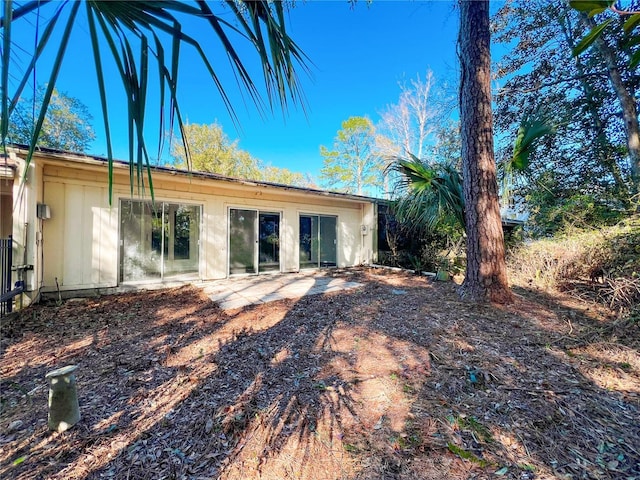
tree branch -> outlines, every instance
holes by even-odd
[[[513,92],[524,93],[529,93],[537,91],[541,89],[553,86],[559,84],[583,79],[589,77],[596,76],[600,76],[608,78],[607,72],[595,72],[587,73],[567,78],[563,78],[552,82],[549,82],[535,86],[534,88],[526,89],[519,89],[515,88],[509,89],[504,88],[499,90],[495,95],[501,95]]]

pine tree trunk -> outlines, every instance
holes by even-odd
[[[460,14],[459,53],[461,65],[460,104],[464,200],[467,239],[467,256],[466,277],[460,289],[461,296],[466,299],[480,302],[489,301],[504,303],[512,301],[513,297],[508,285],[506,271],[504,239],[501,220],[493,145],[493,127],[491,93],[491,70],[489,12],[489,0],[477,1],[460,0]]]

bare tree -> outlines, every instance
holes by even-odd
[[[380,113],[381,119],[376,128],[376,147],[379,157],[387,160],[385,168],[392,158],[412,156],[422,159],[432,154],[431,147],[436,133],[450,112],[448,101],[442,89],[438,87],[432,71],[428,69],[423,79],[419,74],[407,84],[401,83],[398,103],[387,106],[385,110]],[[385,177],[385,191],[389,191],[390,180],[390,170]]]

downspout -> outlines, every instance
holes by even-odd
[[[365,264],[366,253],[365,250],[365,241],[364,241],[366,233],[366,229],[367,227],[365,221],[365,205],[361,203],[361,225],[360,229],[361,235],[360,258],[360,264],[363,265]]]

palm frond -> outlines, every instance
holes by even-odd
[[[5,145],[4,139],[8,136],[9,103],[8,102],[9,72],[8,67],[10,63],[11,45],[11,41],[12,11],[10,2],[6,1],[4,3],[5,7],[2,20],[3,36],[2,67],[2,71],[0,79],[0,88],[1,114],[2,121],[0,128],[0,134],[3,140],[3,148]]]
[[[64,57],[69,41],[73,24],[79,8],[79,3],[74,3],[72,7],[67,24],[63,32],[60,42],[60,47],[55,57],[49,81],[45,90],[37,121],[36,121],[26,160],[27,165],[29,164],[36,147],[37,140],[40,134],[45,118],[47,109],[50,103],[51,99]],[[27,170],[25,169],[24,175],[27,176]]]
[[[540,110],[532,113],[525,115],[520,123],[513,149],[513,155],[507,167],[512,171],[522,172],[528,168],[530,154],[537,141],[546,135],[555,133],[556,128],[546,116]]]
[[[438,164],[430,165],[410,153],[408,158],[396,157],[389,165],[388,169],[399,173],[399,177],[396,187],[396,192],[400,195],[394,207],[399,220],[411,224],[418,229],[432,229],[443,217],[452,216],[464,229],[464,201],[462,187],[462,179],[459,171],[452,164]]]
[[[545,136],[556,133],[556,127],[545,113],[540,110],[536,110],[523,116],[514,143],[512,156],[507,161],[500,164],[501,174],[503,181],[502,195],[504,200],[508,203],[515,180],[516,176],[524,174],[529,169],[530,161],[530,155],[533,151],[539,140]]]
[[[224,4],[234,17],[231,21],[213,12],[208,1],[164,1],[84,0],[102,110],[109,163],[109,198],[111,202],[113,176],[112,165],[112,129],[109,120],[105,57],[110,57],[114,63],[127,100],[129,141],[130,183],[132,195],[136,184],[139,193],[148,186],[153,198],[147,142],[144,137],[151,61],[156,63],[160,107],[158,145],[158,157],[161,156],[164,138],[165,107],[169,112],[169,126],[172,132],[175,120],[184,139],[184,124],[178,101],[179,85],[178,81],[180,52],[184,46],[194,49],[221,97],[233,121],[237,124],[235,110],[220,75],[221,69],[232,69],[240,88],[248,93],[255,106],[262,112],[264,107],[262,95],[253,80],[236,44],[237,40],[248,42],[256,50],[262,70],[268,102],[273,110],[273,99],[278,99],[281,108],[287,109],[290,102],[305,106],[297,71],[300,67],[308,73],[307,58],[286,32],[283,2],[227,0]],[[13,10],[12,0],[6,0],[1,24],[3,36],[2,74],[0,78],[1,126],[2,144],[6,145],[10,115],[28,80],[34,74],[36,62],[47,46],[56,48],[57,52],[53,68],[46,83],[53,90],[65,53],[65,47],[72,33],[80,2],[63,2],[31,1]],[[49,5],[55,10],[37,43],[33,56],[20,77],[11,100],[8,74],[12,57],[11,29],[13,22]],[[216,63],[195,37],[184,30],[181,18],[192,18],[193,30],[202,35],[201,25],[207,26],[221,43],[230,65]],[[45,95],[34,131],[27,163],[30,159],[41,131],[50,96]],[[60,43],[53,46],[54,38]],[[63,11],[70,11],[64,18]]]

